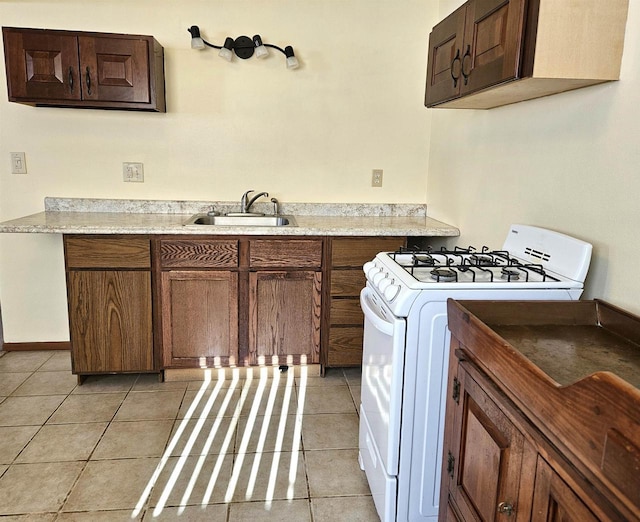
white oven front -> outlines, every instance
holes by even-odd
[[[395,317],[380,297],[368,286],[361,291],[360,301],[364,316],[364,329],[361,402],[360,411],[360,465],[366,472],[376,507],[382,520],[395,520],[397,493],[397,478],[399,467],[400,435],[406,332],[406,319]]]

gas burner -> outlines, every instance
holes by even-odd
[[[491,255],[483,254],[479,253],[475,253],[469,256],[469,260],[470,264],[475,265],[495,265],[494,259]]]
[[[416,266],[426,266],[428,267],[436,265],[436,261],[431,255],[423,253],[413,254],[414,264]]]
[[[439,267],[431,271],[431,277],[438,282],[452,282],[457,280],[457,275],[455,271],[449,268],[443,267]]]
[[[503,267],[501,271],[501,278],[505,280],[512,281],[516,281],[520,279],[520,270],[516,268],[507,267]]]

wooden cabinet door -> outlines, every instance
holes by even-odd
[[[236,272],[224,271],[168,271],[162,273],[162,323],[163,359],[165,367],[216,367],[238,364],[238,277]]]
[[[523,40],[523,32],[526,0],[472,0],[467,6],[464,34],[464,45],[461,51],[462,60],[461,67],[461,96],[518,77]]]
[[[22,31],[3,28],[9,96],[10,101],[18,101],[22,99],[38,100],[42,99],[81,100],[81,88],[79,79],[77,37],[41,31]]]
[[[461,71],[462,67],[463,43],[465,24],[465,7],[464,5],[433,28],[429,38],[429,50],[426,89],[425,106],[431,106],[455,98],[459,95],[462,81]]]
[[[249,364],[280,364],[319,363],[321,307],[321,272],[311,271],[258,271],[249,274]]]
[[[454,431],[459,440],[454,440],[452,453],[453,461],[449,466],[453,473],[450,495],[461,515],[463,520],[481,520],[485,521],[506,520],[498,511],[500,504],[513,506],[513,512],[517,513],[520,479],[524,448],[524,436],[510,421],[502,410],[489,397],[475,380],[470,377],[461,364],[457,373],[460,384],[459,415],[456,414]]]
[[[563,480],[557,474],[542,457],[538,457],[535,482],[531,522],[595,522],[600,519],[594,515]]]
[[[93,271],[68,271],[68,292],[73,370],[75,374],[92,373],[152,371],[154,369],[152,331],[151,279],[149,271],[136,271],[97,270]]]
[[[84,100],[115,101],[119,102],[150,103],[149,66],[149,56],[148,41],[144,39],[78,36],[80,72]]]

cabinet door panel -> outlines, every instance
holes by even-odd
[[[265,363],[272,364],[274,355],[278,357],[279,364],[285,364],[288,356],[293,356],[292,362],[318,363],[320,346],[321,294],[321,272],[303,271],[290,272],[282,271],[270,272],[255,272],[250,274],[249,303],[249,355],[251,364]]]
[[[179,366],[184,363],[212,366],[228,365],[237,363],[238,337],[237,273],[222,271],[201,272],[181,271],[171,271],[162,273],[162,313],[164,362],[166,366]]]
[[[406,244],[406,239],[402,237],[368,238],[357,237],[355,238],[336,238],[331,241],[332,246],[331,263],[332,268],[343,267],[351,267],[361,269],[364,263],[373,259],[378,252],[385,251],[394,251]]]
[[[153,370],[153,355],[151,309],[151,277],[148,271],[70,271],[68,275],[68,294],[73,363],[73,373],[89,373],[139,371]]]
[[[517,507],[518,494],[524,445],[524,438],[522,434],[481,388],[461,367],[459,374],[462,392],[462,415],[456,421],[459,426],[460,439],[454,490],[452,495],[465,520],[479,519],[488,521],[496,519],[498,505],[503,502]]]
[[[350,325],[363,326],[364,322],[364,316],[358,299],[331,299],[331,310],[330,325]]]
[[[430,106],[459,96],[462,80],[461,69],[462,65],[464,29],[465,25],[465,6],[463,6],[433,28],[429,38],[429,50],[426,89],[425,105]]]
[[[362,365],[363,327],[353,327],[331,327],[329,335],[329,343],[328,366],[355,366]]]
[[[80,36],[78,40],[79,44],[80,70],[82,81],[83,99],[88,100],[113,101],[139,103],[150,103],[149,74],[149,43],[143,39]]]
[[[518,77],[522,49],[525,6],[525,0],[476,0],[468,4],[465,26],[464,49],[462,53],[462,76],[461,95]]]
[[[366,286],[366,280],[364,272],[360,269],[351,269],[349,270],[339,269],[331,271],[331,288],[330,292],[332,296],[349,297],[358,297],[361,290]]]
[[[543,458],[539,456],[537,465],[534,492],[533,509],[531,522],[594,522],[599,520],[582,502],[569,487],[555,472]]]
[[[77,100],[81,98],[81,92],[78,74],[78,60],[77,39],[73,36],[45,33],[41,31],[26,32],[17,32],[4,28],[3,32],[8,73],[9,99],[44,99]]]

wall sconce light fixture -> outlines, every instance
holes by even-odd
[[[286,65],[288,69],[295,69],[299,67],[298,61],[291,46],[287,46],[283,49],[275,45],[264,43],[259,35],[255,35],[252,39],[246,36],[239,36],[235,40],[229,37],[226,38],[223,46],[218,46],[207,41],[202,38],[198,26],[192,26],[187,30],[191,35],[191,49],[203,50],[206,46],[213,48],[219,49],[219,56],[231,62],[234,53],[238,58],[247,59],[255,54],[257,58],[265,58],[269,53],[268,48],[272,48],[277,50],[284,54],[286,58]]]

